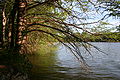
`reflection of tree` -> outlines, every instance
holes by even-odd
[[[36,55],[31,55],[30,54],[29,59],[33,65],[32,73],[31,77],[32,75],[32,78],[39,79],[37,78],[42,79],[43,76],[43,80],[44,80],[44,76],[45,77],[48,75],[52,75],[52,73],[57,73],[55,69],[55,67],[57,67],[56,63],[57,64],[56,60],[57,62],[56,58],[57,60],[56,49],[57,51],[57,46],[55,46],[51,45],[51,46],[44,45],[41,47],[42,48],[38,50],[35,54]],[[40,76],[37,76],[38,75]]]
[[[50,66],[51,64],[51,66],[55,64],[56,60],[56,54],[57,46],[49,45],[42,45],[42,46],[35,54],[35,55],[30,56],[30,61],[34,62],[33,63],[33,64],[41,66]],[[32,58],[32,59],[31,60],[31,58]],[[37,59],[36,60],[36,58],[37,58]]]

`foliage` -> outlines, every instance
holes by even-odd
[[[108,11],[109,16],[120,17],[120,1],[118,0],[97,0],[100,2],[101,6],[99,7],[103,7],[102,8],[106,10],[104,11]]]
[[[108,33],[112,31],[113,30],[114,30],[113,26],[112,28],[106,27],[112,25],[107,22],[100,22],[99,25],[92,27],[90,32],[97,33]]]
[[[118,32],[120,32],[120,25],[118,26],[116,26]]]
[[[91,42],[120,42],[120,33],[118,32],[109,32],[105,33],[99,33],[101,34],[95,33],[97,35],[93,35],[86,33],[85,33],[80,34],[86,37],[84,37],[86,41]]]

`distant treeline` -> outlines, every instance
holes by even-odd
[[[108,32],[108,33],[94,33],[94,34],[89,34],[89,33],[84,32],[80,34],[79,33],[74,33],[80,37],[83,37],[85,41],[87,41],[87,42],[120,42],[120,32]],[[65,38],[69,38],[67,36]],[[80,35],[82,35],[80,36]],[[79,34],[79,35],[78,34]]]

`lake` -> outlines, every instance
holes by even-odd
[[[87,54],[89,53],[86,51],[81,47],[81,49],[80,49],[87,63],[90,67],[90,70],[88,71],[84,70],[80,65],[80,63],[66,47],[62,45],[58,45],[57,48],[53,49],[54,50],[45,49],[45,50],[49,50],[48,52],[44,53],[44,50],[42,52],[38,52],[38,54],[30,56],[29,58],[32,63],[33,63],[33,67],[31,75],[31,80],[120,80],[120,43],[116,43],[98,42],[92,42],[91,44],[95,45],[96,46],[106,53],[106,54],[103,53],[91,47],[90,48],[90,49],[92,56]]]

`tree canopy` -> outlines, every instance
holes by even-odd
[[[86,32],[92,35],[94,35],[94,33],[92,33],[84,27],[92,24],[96,24],[100,22],[105,19],[105,16],[99,19],[97,18],[100,13],[101,9],[104,8],[103,11],[110,11],[109,15],[115,16],[119,16],[119,1],[112,1],[112,3],[108,0],[103,1],[101,0],[92,1],[90,0],[7,0],[1,0],[0,6],[2,15],[0,15],[1,20],[0,23],[3,25],[0,25],[0,44],[2,48],[8,49],[12,49],[16,50],[16,48],[20,48],[20,52],[23,53],[27,53],[26,51],[32,47],[33,47],[39,43],[42,43],[39,41],[55,42],[59,42],[63,44],[70,49],[73,53],[81,62],[85,62],[85,61],[79,49],[79,44],[82,45],[88,52],[91,56],[91,54],[89,50],[86,46],[86,44],[91,46],[95,48],[100,51],[100,49],[99,49],[94,46],[90,44],[83,38],[84,36],[80,34],[82,30],[82,32]],[[78,32],[77,36],[73,33]],[[70,45],[65,44],[64,42],[70,43],[68,44]],[[80,44],[74,42],[81,42],[79,43]]]

